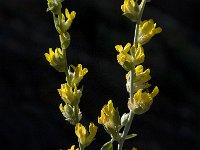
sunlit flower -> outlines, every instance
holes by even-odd
[[[76,134],[78,138],[80,143],[81,143],[81,145],[85,147],[89,145],[93,140],[97,132],[97,126],[96,126],[92,123],[90,123],[89,128],[89,133],[84,126],[80,123],[78,123],[77,125],[76,123],[75,130],[75,134]]]
[[[120,126],[120,121],[119,114],[118,110],[113,107],[113,104],[112,100],[109,100],[107,105],[104,105],[101,111],[101,117],[98,117],[98,123],[104,125],[105,127],[114,129],[118,128],[119,124]]]
[[[143,92],[142,89],[139,89],[134,95],[133,101],[132,103],[129,99],[128,105],[130,110],[134,112],[134,113],[140,115],[138,114],[142,114],[149,110],[150,107],[153,101],[153,99],[159,92],[159,90],[157,86],[156,86],[152,92],[153,93]]]
[[[138,38],[138,42],[142,44],[142,45],[147,43],[154,35],[160,33],[162,31],[161,27],[157,27],[156,29],[156,23],[153,23],[155,22],[151,19],[149,20],[145,20],[140,23],[139,28]]]
[[[116,45],[115,48],[119,53],[117,56],[118,63],[123,67],[128,70],[128,68],[130,68],[132,61],[131,56],[128,52],[130,51],[131,45],[130,43],[127,43],[123,49],[122,45]]]
[[[71,87],[66,83],[65,84],[61,84],[61,88],[59,89],[58,90],[59,93],[64,102],[74,106],[78,105],[80,101],[80,99],[82,95],[82,94],[81,90],[77,90],[76,84],[75,86],[74,84],[74,89]]]
[[[138,18],[138,16],[140,8],[137,2],[137,0],[124,0],[124,4],[122,5],[121,6],[121,10],[123,11],[123,15],[124,15],[132,21],[136,21]]]
[[[64,65],[65,67],[64,61],[64,57],[63,52],[60,48],[56,48],[54,53],[53,49],[52,51],[52,48],[49,48],[49,53],[45,53],[46,60],[50,63],[50,65],[60,72],[64,72]]]

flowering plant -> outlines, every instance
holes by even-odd
[[[125,140],[135,137],[137,134],[128,134],[134,115],[140,115],[149,110],[155,96],[160,92],[156,85],[151,93],[147,89],[151,86],[148,82],[151,78],[150,73],[150,69],[146,69],[141,65],[144,61],[145,57],[143,45],[149,42],[155,34],[160,33],[162,29],[160,27],[156,27],[156,23],[152,19],[141,21],[144,8],[148,0],[142,0],[140,4],[137,0],[124,0],[124,4],[120,7],[124,15],[131,21],[136,23],[134,40],[132,44],[128,43],[124,46],[120,45],[116,45],[115,48],[118,53],[117,58],[118,63],[127,71],[126,78],[126,87],[129,94],[129,98],[127,98],[127,102],[129,113],[124,113],[121,117],[119,114],[118,108],[115,108],[112,100],[109,100],[107,104],[104,105],[98,118],[98,123],[104,126],[105,131],[110,135],[111,139],[102,146],[101,150],[112,150],[114,141],[118,143],[117,149],[122,150]],[[70,35],[68,31],[71,26],[76,15],[75,10],[70,13],[68,9],[65,9],[65,15],[61,12],[63,0],[47,0],[48,7],[47,11],[52,11],[55,27],[59,35],[61,46],[60,48],[56,48],[54,52],[52,48],[49,48],[49,53],[45,53],[46,59],[52,67],[54,67],[57,71],[65,73],[66,77],[66,82],[62,84],[60,89],[57,90],[64,103],[60,103],[59,109],[67,121],[71,124],[75,126],[75,133],[78,138],[79,147],[75,150],[83,150],[92,143],[97,132],[98,127],[93,123],[91,122],[88,130],[80,123],[82,116],[79,106],[81,99],[83,88],[79,85],[84,76],[88,73],[88,69],[79,64],[76,66],[72,65],[68,66],[67,61],[67,52],[70,41]],[[73,150],[76,148],[73,144],[69,150]]]

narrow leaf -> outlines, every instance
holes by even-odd
[[[129,134],[131,135],[127,135],[126,140],[129,139],[133,138],[137,136],[137,134]]]
[[[110,141],[106,143],[102,146],[101,150],[113,150],[113,146],[112,141]]]

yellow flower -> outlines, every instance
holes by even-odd
[[[84,126],[80,123],[78,123],[77,125],[76,123],[75,130],[75,134],[76,134],[78,138],[80,143],[81,143],[81,145],[85,147],[89,145],[93,140],[97,132],[97,126],[96,126],[92,123],[90,123],[89,128],[89,133]]]
[[[144,50],[141,44],[139,43],[138,42],[138,46],[135,50],[135,52],[133,56],[134,56],[134,65],[138,65],[144,62],[145,55],[144,54]],[[132,47],[134,47],[133,45]]]
[[[136,67],[135,70],[135,76],[133,80],[133,92],[135,92],[139,90],[140,89],[145,89],[149,87],[151,87],[149,86],[151,85],[146,82],[149,81],[151,78],[150,73],[150,69],[145,69],[147,70],[143,71],[143,67],[144,66],[140,65]],[[126,75],[127,82],[126,87],[127,85],[127,91],[130,92],[130,73],[129,71]]]
[[[156,23],[154,23],[154,22],[151,18],[150,20],[146,20],[141,22],[139,26],[138,41],[138,42],[142,44],[142,45],[147,43],[154,35],[159,33],[163,30],[159,27],[156,28]]]
[[[136,67],[135,70],[136,77],[135,78],[133,81],[134,83],[138,83],[142,84],[145,83],[151,79],[150,73],[150,69],[145,69],[147,70],[143,71],[143,67],[144,66],[140,65]]]
[[[131,45],[130,43],[127,43],[123,49],[122,45],[116,45],[115,48],[119,53],[117,56],[118,63],[127,70],[129,70],[132,65],[131,64],[132,62],[131,55],[127,53],[130,51]]]
[[[105,130],[106,130],[107,134],[108,132],[114,140],[119,141],[121,137],[119,133],[120,130],[122,126],[121,125],[121,121],[117,107],[116,110],[113,106],[113,103],[111,99],[110,101],[109,99],[108,104],[104,105],[101,111],[101,115],[102,116],[98,117],[98,123],[103,125]]]
[[[69,12],[67,8],[65,10],[65,16],[62,12],[61,23],[60,25],[62,26],[59,27],[62,32],[65,33],[70,27],[76,15],[76,12],[74,11],[73,10],[70,14]],[[58,31],[60,30],[58,29],[57,29]],[[61,34],[60,31],[59,33]]]
[[[115,48],[119,53],[117,56],[118,63],[125,69],[128,71],[133,67],[135,66],[133,65],[137,65],[144,62],[145,55],[144,54],[144,50],[141,44],[139,42],[137,48],[135,48],[134,44],[132,47],[130,43],[127,43],[123,49],[122,45],[116,45]],[[129,52],[133,55],[133,59],[132,57],[129,53]]]
[[[106,128],[117,129],[120,124],[120,120],[118,110],[113,107],[113,103],[112,100],[109,100],[107,105],[104,105],[101,111],[101,117],[98,117],[98,123],[104,125]]]
[[[56,48],[54,53],[52,49],[53,48],[49,48],[49,53],[45,53],[46,60],[50,63],[50,65],[60,72],[64,72],[64,65],[65,67],[64,61],[64,57],[63,52],[60,48]]]
[[[75,150],[75,145],[72,145],[70,149],[67,150]],[[76,148],[76,150],[79,150],[79,148]]]
[[[82,68],[82,65],[80,64],[78,64],[77,67],[73,66],[72,67],[74,70],[73,74],[71,73],[70,72],[71,77],[71,81],[70,82],[72,86],[74,85],[78,86],[79,82],[81,81],[88,71],[88,69],[86,68]]]
[[[76,12],[74,11],[73,10],[70,14],[67,8],[65,10],[65,14],[67,18],[67,19],[72,21],[75,17],[76,16]]]
[[[82,96],[82,93],[79,89],[78,91],[76,85],[74,85],[74,89],[71,87],[66,83],[65,84],[61,84],[61,89],[58,89],[58,91],[61,97],[65,103],[75,106],[79,104],[81,96]]]
[[[124,0],[124,4],[122,5],[121,6],[121,10],[123,11],[123,15],[124,15],[132,21],[136,21],[138,18],[138,16],[140,8],[138,4],[137,5],[137,0]]]
[[[159,90],[157,86],[156,86],[152,92],[153,93],[143,92],[142,93],[142,89],[139,89],[134,95],[133,104],[129,99],[128,105],[130,110],[134,112],[134,113],[140,115],[138,114],[142,114],[149,110],[150,107],[153,101],[153,99],[159,92]]]

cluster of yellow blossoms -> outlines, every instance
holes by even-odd
[[[145,68],[141,65],[144,61],[145,57],[143,45],[150,41],[153,36],[161,32],[163,30],[159,27],[156,27],[156,23],[152,19],[148,20],[141,21],[142,14],[147,0],[142,0],[140,4],[138,4],[138,0],[124,0],[124,4],[121,7],[123,14],[133,22],[136,22],[135,36],[133,44],[127,43],[124,47],[121,45],[116,45],[115,48],[118,53],[117,58],[118,63],[127,71],[126,78],[127,81],[126,86],[127,90],[130,95],[128,102],[128,107],[130,111],[130,114],[125,114],[120,118],[118,110],[114,108],[112,100],[109,101],[108,104],[103,107],[101,111],[101,115],[98,119],[99,124],[102,124],[107,132],[111,135],[112,139],[118,141],[118,150],[122,150],[123,143],[127,137],[128,130],[130,129],[131,124],[134,114],[138,114],[139,115],[144,113],[148,111],[153,101],[153,98],[157,95],[159,91],[158,86],[154,87],[153,91],[150,93],[146,89],[152,86],[148,82],[151,78],[150,73],[150,69],[143,70]],[[124,125],[124,130],[122,134],[119,132]],[[105,147],[109,144],[106,142]],[[111,144],[112,142],[108,143]]]
[[[158,87],[155,87],[152,93],[142,92],[151,85],[147,82],[151,79],[150,73],[150,69],[146,69],[145,72],[143,66],[139,64],[144,63],[145,56],[143,46],[146,43],[156,34],[161,32],[161,28],[160,27],[156,28],[156,25],[151,18],[149,21],[146,20],[140,23],[139,26],[138,39],[137,46],[127,43],[124,48],[122,45],[116,45],[115,48],[119,53],[117,56],[118,63],[126,70],[129,72],[126,75],[127,82],[126,87],[127,85],[127,90],[130,94],[130,85],[132,84],[133,86],[133,93],[135,93],[134,97],[134,101],[133,105],[130,100],[129,103],[130,108],[136,114],[141,114],[147,111],[152,103],[153,99],[158,93],[159,92]],[[109,123],[105,120],[110,120],[109,122],[113,122],[109,119],[109,114],[105,117],[104,113],[103,113],[106,107],[105,105],[102,109],[101,114],[101,118],[99,119],[99,123],[108,126]],[[131,83],[130,78],[130,69],[134,69],[135,73],[134,74],[133,83]],[[112,104],[112,100],[111,102],[110,100],[108,105]],[[124,10],[125,4],[124,4],[122,8],[124,8],[121,10]],[[103,122],[102,120],[104,120],[104,124]],[[127,0],[124,1],[127,2]]]
[[[146,69],[144,72],[143,66],[140,64],[144,62],[145,56],[144,52],[143,45],[150,41],[151,38],[156,34],[160,33],[163,30],[159,27],[156,27],[156,23],[154,23],[152,19],[138,22],[139,16],[141,17],[140,14],[141,9],[143,9],[143,5],[147,2],[144,0],[138,6],[138,1],[136,0],[124,0],[124,4],[120,7],[124,13],[124,15],[133,21],[135,19],[138,24],[138,28],[135,37],[135,42],[131,47],[131,43],[127,43],[124,48],[120,45],[115,46],[116,50],[120,53],[117,56],[118,63],[125,69],[128,71],[128,72],[126,76],[127,82],[126,86],[129,93],[131,92],[130,89],[133,85],[132,94],[136,93],[135,94],[132,101],[131,99],[129,102],[129,109],[130,109],[136,114],[141,114],[147,111],[152,103],[153,99],[158,93],[159,92],[158,87],[155,87],[151,95],[149,92],[143,91],[151,85],[147,83],[151,78],[150,73],[150,69]],[[132,69],[134,74],[133,76],[132,83],[130,83],[131,81],[131,77],[130,73]]]
[[[87,68],[83,68],[81,64],[79,64],[76,66],[70,65],[70,67],[67,66],[67,64],[66,51],[69,46],[70,42],[70,35],[68,31],[76,15],[76,14],[75,10],[70,13],[68,9],[65,9],[65,14],[61,13],[62,3],[65,0],[47,0],[48,7],[47,11],[52,11],[55,27],[56,29],[59,34],[60,44],[61,42],[61,48],[56,48],[54,52],[51,47],[50,49],[49,47],[49,53],[45,53],[46,60],[48,61],[50,65],[60,72],[64,72],[66,76],[66,83],[62,84],[60,89],[58,89],[58,92],[60,96],[64,103],[64,107],[62,103],[60,104],[59,108],[61,112],[67,121],[73,125],[75,125],[75,132],[78,138],[79,144],[79,148],[75,149],[78,150],[82,150],[92,142],[95,136],[97,131],[97,127],[92,123],[90,123],[89,129],[89,133],[86,129],[80,122],[82,116],[81,112],[79,108],[80,98],[81,100],[82,92],[83,88],[78,89],[80,81],[81,81],[86,74],[87,74],[88,70]],[[74,150],[76,145],[72,145],[70,149],[68,150]]]
[[[151,86],[148,82],[151,78],[150,73],[150,69],[146,69],[141,65],[144,61],[145,57],[143,45],[150,41],[152,37],[162,31],[161,27],[156,27],[156,23],[152,19],[141,21],[142,15],[145,5],[150,0],[141,0],[140,5],[138,0],[124,0],[124,4],[120,6],[123,13],[123,15],[130,19],[132,22],[136,22],[135,36],[133,44],[127,43],[124,47],[121,45],[116,45],[115,48],[118,53],[117,58],[118,63],[127,71],[126,78],[126,87],[130,96],[127,101],[130,112],[128,113],[124,113],[120,118],[118,108],[114,108],[112,100],[109,100],[107,104],[103,106],[100,117],[98,117],[98,123],[103,125],[107,133],[111,136],[111,140],[103,145],[102,150],[113,150],[112,142],[117,141],[118,143],[118,150],[122,150],[123,144],[125,140],[135,137],[136,134],[127,135],[131,125],[133,117],[136,114],[140,115],[148,111],[153,101],[153,98],[160,92],[156,85],[151,93],[146,89]],[[71,40],[70,35],[68,32],[76,15],[75,11],[70,12],[66,8],[64,15],[61,11],[63,0],[47,0],[48,7],[47,11],[51,11],[53,15],[54,23],[60,39],[61,48],[56,48],[54,52],[52,48],[49,48],[49,53],[45,53],[46,59],[52,67],[54,67],[57,71],[65,73],[66,77],[66,82],[62,84],[60,89],[57,90],[65,105],[61,103],[59,107],[60,111],[68,122],[75,126],[75,133],[78,138],[79,146],[76,150],[84,150],[85,147],[89,146],[94,139],[97,132],[97,127],[94,123],[90,123],[88,131],[80,122],[82,116],[79,105],[82,94],[83,88],[79,88],[79,84],[88,71],[88,68],[83,68],[80,63],[76,66],[70,65],[70,68],[67,64],[66,52]],[[75,150],[75,145],[72,145],[69,150]],[[123,133],[120,133],[123,126],[124,128]]]

